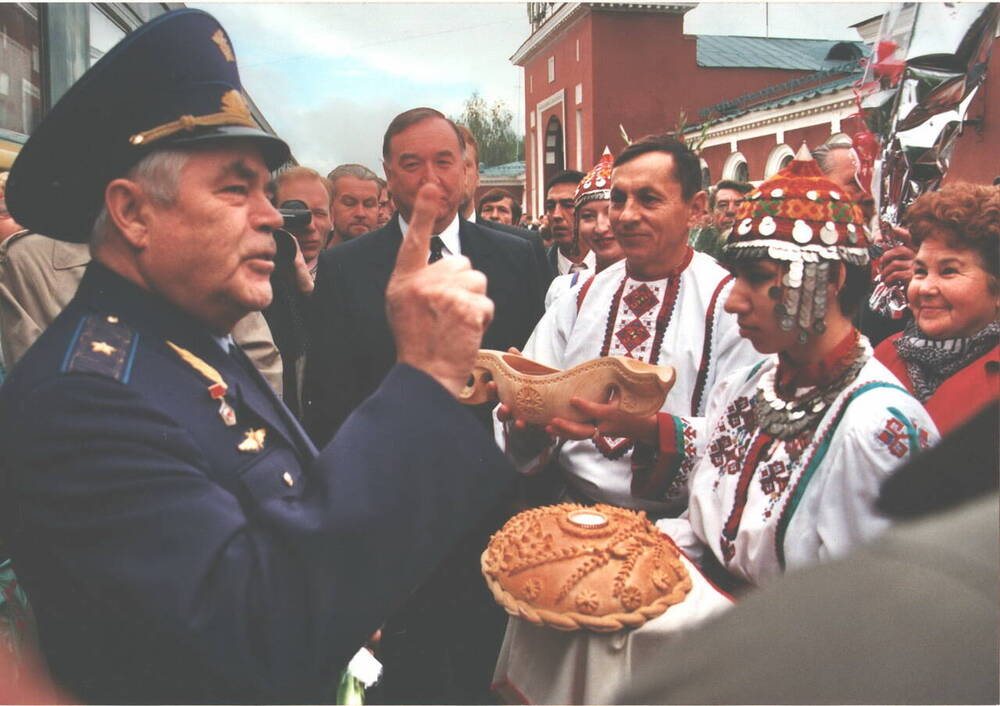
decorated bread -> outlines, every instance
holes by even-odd
[[[636,628],[685,599],[692,582],[673,544],[642,513],[607,505],[588,506],[563,504],[530,509],[512,518],[492,538],[481,559],[482,572],[496,600],[510,614],[537,624],[564,630],[587,629],[602,632]]]

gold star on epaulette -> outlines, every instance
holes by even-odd
[[[105,355],[112,355],[117,349],[105,342],[99,341],[92,341],[91,345],[93,352],[101,353]]]

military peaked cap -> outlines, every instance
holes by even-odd
[[[45,117],[23,147],[12,168],[6,195],[9,209],[19,223],[35,231],[62,240],[85,243],[90,237],[92,226],[103,204],[105,187],[112,179],[122,176],[143,157],[157,149],[243,138],[257,143],[269,169],[276,168],[289,159],[289,148],[281,139],[258,128],[244,98],[235,57],[228,35],[215,18],[201,10],[184,9],[159,15],[124,38],[81,77]]]

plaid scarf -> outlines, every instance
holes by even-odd
[[[902,334],[894,343],[898,354],[905,364],[916,396],[921,402],[925,402],[943,382],[997,345],[1000,340],[1000,321],[994,321],[970,337],[939,340],[928,339],[920,331],[912,319]]]

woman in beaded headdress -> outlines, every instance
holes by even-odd
[[[749,194],[738,212],[736,225],[724,255],[737,279],[724,308],[737,317],[741,332],[766,359],[731,375],[712,389],[704,418],[685,418],[663,413],[647,418],[631,417],[608,406],[576,401],[581,409],[594,415],[599,432],[658,440],[659,456],[652,478],[636,479],[639,485],[659,484],[664,490],[686,482],[690,494],[687,512],[657,524],[693,557],[704,555],[706,568],[723,568],[719,575],[757,584],[787,569],[835,556],[882,530],[888,523],[873,508],[882,481],[892,469],[937,439],[937,429],[923,408],[873,356],[869,344],[852,325],[850,316],[862,298],[868,277],[868,244],[860,209],[821,173],[805,147],[790,165]]]
[[[609,148],[605,148],[600,160],[580,182],[574,195],[575,217],[575,226],[578,236],[585,241],[595,255],[595,273],[599,273],[624,257],[624,251],[611,230],[609,215],[611,176],[614,158]],[[592,275],[584,271],[577,271],[558,276],[553,279],[545,298],[546,309],[561,295]]]

